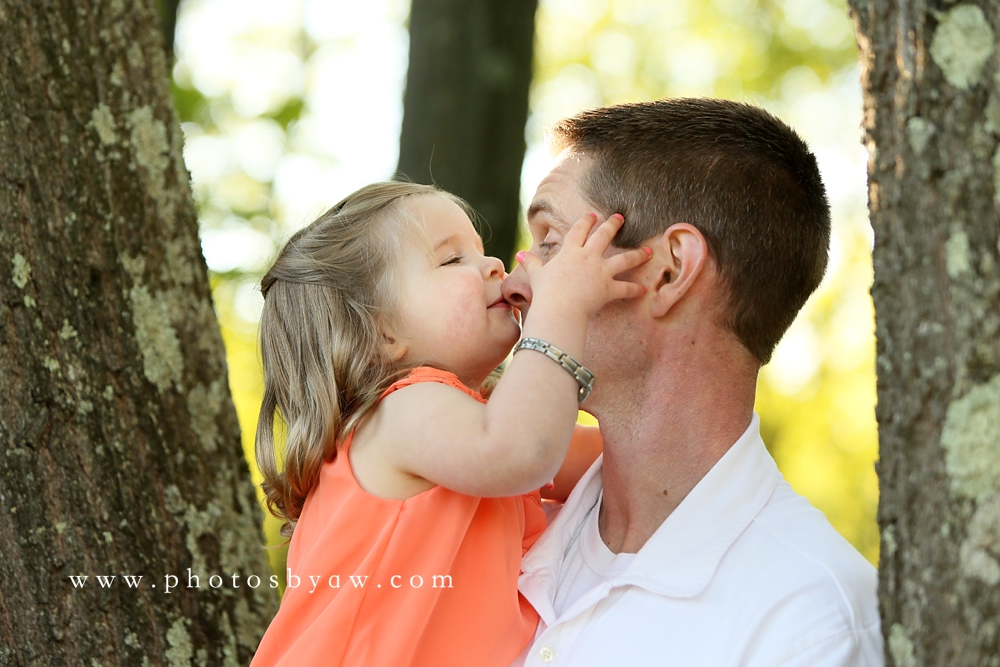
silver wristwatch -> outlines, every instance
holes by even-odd
[[[592,390],[595,380],[594,374],[572,357],[549,343],[535,338],[523,338],[514,348],[514,353],[524,349],[533,350],[541,353],[555,361],[574,377],[579,385],[578,396],[578,403],[582,403],[589,395]]]

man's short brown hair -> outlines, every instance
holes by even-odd
[[[626,221],[614,244],[631,249],[682,221],[695,225],[705,237],[728,293],[724,323],[760,363],[766,363],[796,314],[821,281],[827,264],[831,222],[828,202],[816,161],[803,140],[788,126],[757,106],[720,99],[668,99],[593,109],[562,121],[550,130],[554,149],[584,154],[592,163],[581,183],[582,193],[597,210],[622,213]]]

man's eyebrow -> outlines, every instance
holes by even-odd
[[[564,222],[561,216],[556,211],[554,207],[547,201],[543,199],[544,200],[533,201],[529,207],[526,215],[526,219],[530,220],[540,213],[544,213],[557,222]]]

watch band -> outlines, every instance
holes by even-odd
[[[551,344],[536,338],[524,338],[518,342],[513,351],[515,353],[524,349],[537,351],[554,360],[568,372],[572,375],[579,385],[578,396],[578,403],[582,403],[589,395],[592,390],[595,380],[594,374],[572,357]]]

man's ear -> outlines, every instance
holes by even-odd
[[[668,228],[663,234],[650,245],[653,250],[653,257],[650,264],[654,266],[657,273],[653,276],[653,283],[650,287],[651,296],[650,303],[652,317],[662,317],[687,293],[703,271],[709,254],[707,242],[701,232],[690,223],[677,223]]]

